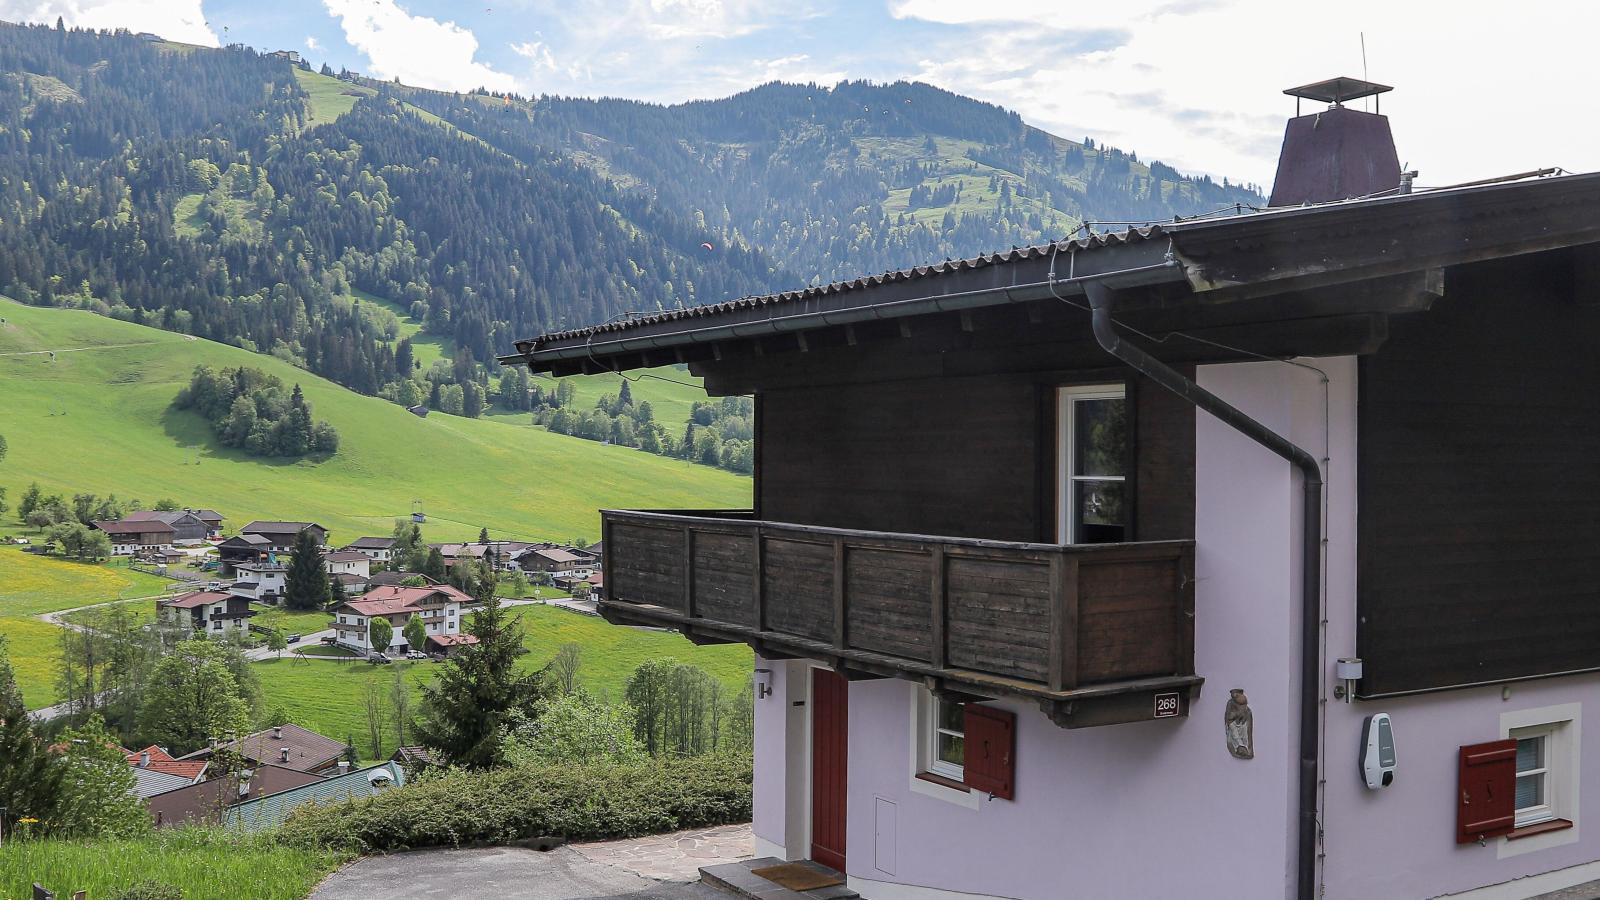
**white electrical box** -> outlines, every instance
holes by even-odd
[[[1396,749],[1391,719],[1388,713],[1376,713],[1366,718],[1363,726],[1361,768],[1366,787],[1375,790],[1389,786],[1393,781],[1396,764]]]

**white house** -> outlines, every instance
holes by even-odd
[[[362,553],[381,566],[387,566],[392,562],[397,541],[392,537],[364,536],[340,549]]]
[[[158,618],[166,624],[187,627],[210,636],[222,636],[227,634],[248,632],[249,619],[256,614],[250,608],[248,598],[236,594],[212,591],[195,591],[156,601]]]
[[[261,563],[238,563],[234,565],[236,581],[230,588],[232,592],[263,603],[278,603],[284,595],[286,588],[287,565],[276,563],[259,562]]]
[[[758,857],[815,861],[838,871],[849,889],[879,900],[1050,900],[1089,898],[1516,900],[1600,880],[1600,757],[1581,751],[1600,737],[1600,521],[1600,175],[1507,178],[1424,191],[1403,174],[1386,119],[1349,103],[1389,89],[1351,78],[1290,90],[1315,108],[1289,121],[1270,208],[1164,222],[754,299],[673,311],[520,341],[513,361],[552,374],[639,367],[679,353],[712,396],[753,395],[757,416],[753,511],[606,511],[603,616],[614,623],[674,628],[697,642],[747,642],[755,651],[754,837]]]
[[[107,534],[112,546],[113,556],[132,556],[149,552],[162,552],[172,550],[176,539],[176,532],[172,525],[160,521],[127,519],[111,521],[97,521],[92,524],[94,528]]]
[[[331,626],[335,631],[337,644],[364,653],[373,649],[368,634],[371,622],[378,617],[387,620],[392,629],[392,639],[387,649],[402,652],[415,649],[408,644],[402,631],[413,615],[421,616],[428,636],[460,634],[464,604],[471,603],[471,598],[455,588],[445,585],[416,587],[398,586],[377,587],[334,608]]]
[[[329,575],[355,575],[363,579],[370,578],[373,559],[364,553],[356,550],[337,550],[325,553],[323,559]]]

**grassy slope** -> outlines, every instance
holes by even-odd
[[[38,614],[114,600],[151,596],[163,592],[172,582],[127,569],[121,562],[114,565],[91,565],[22,553],[16,547],[0,547],[0,631],[7,639],[9,654],[27,705],[32,709],[52,704],[57,698],[55,683],[59,662],[59,629],[34,618]]]
[[[668,657],[702,667],[736,691],[750,672],[752,653],[743,645],[696,646],[678,634],[612,626],[600,619],[551,607],[531,606],[513,608],[525,628],[528,652],[522,663],[531,669],[546,665],[563,643],[576,642],[583,646],[579,680],[595,696],[620,703],[627,678],[645,660]],[[417,684],[432,677],[439,664],[401,662],[379,668],[362,662],[342,663],[286,659],[257,662],[266,709],[281,708],[293,722],[341,740],[353,738],[363,756],[370,754],[364,703],[367,685],[376,680],[387,688],[397,672],[410,683],[413,696],[421,696]],[[384,756],[396,746],[394,734],[384,736]]]
[[[350,111],[361,97],[374,95],[378,92],[371,87],[343,82],[338,79],[295,67],[294,74],[300,86],[308,95],[308,117],[304,124],[307,128],[333,121],[343,114]]]
[[[424,534],[431,540],[470,538],[484,525],[497,534],[553,539],[598,538],[598,508],[610,506],[692,507],[749,505],[750,480],[712,469],[497,421],[473,420],[434,413],[424,421],[383,400],[359,396],[267,356],[80,312],[0,304],[0,396],[0,432],[10,441],[10,454],[0,468],[0,483],[16,496],[35,479],[48,492],[91,492],[152,501],[164,497],[220,510],[235,527],[253,518],[312,519],[332,529],[334,542],[389,531],[393,518],[410,513],[412,499],[422,499],[429,518]],[[332,422],[341,434],[341,450],[328,461],[259,460],[215,445],[200,418],[168,409],[172,399],[200,363],[218,366],[250,365],[302,386],[318,417]],[[81,352],[17,356],[19,350],[86,348]]]
[[[400,303],[354,288],[350,292],[353,297],[364,303],[372,303],[387,309],[395,314],[399,322],[399,335],[401,339],[409,338],[412,344],[414,358],[426,371],[436,360],[452,358],[454,348],[451,340],[422,332],[422,323],[411,317],[408,311]]]

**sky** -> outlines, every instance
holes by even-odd
[[[1600,170],[1600,122],[1585,111],[1592,37],[1600,23],[1600,5],[1576,0],[1528,0],[1481,15],[1459,0],[1127,0],[1077,4],[1006,0],[275,0],[0,0],[0,19],[151,31],[179,41],[298,50],[314,63],[443,90],[491,89],[528,95],[615,96],[667,103],[721,97],[773,80],[832,84],[843,79],[914,79],[1014,109],[1033,126],[1073,139],[1088,137],[1193,172],[1270,186],[1284,123],[1296,104],[1282,89],[1340,75],[1361,76],[1396,87],[1380,101],[1391,122],[1402,162],[1419,171],[1418,185],[1439,186],[1551,166],[1577,171]]]

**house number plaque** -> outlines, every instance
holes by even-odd
[[[1153,718],[1161,718],[1174,717],[1179,714],[1180,705],[1179,694],[1175,692],[1154,694],[1154,707]]]

